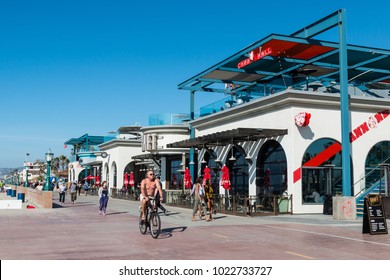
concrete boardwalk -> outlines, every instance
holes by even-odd
[[[191,210],[166,206],[171,211],[167,216],[161,215],[162,225],[162,233],[156,241],[149,234],[141,235],[138,226],[138,202],[109,198],[107,216],[99,216],[98,211],[98,197],[80,195],[75,205],[69,202],[70,195],[66,196],[66,202],[63,207],[58,204],[58,193],[54,193],[54,209],[34,209],[0,210],[0,260],[39,260],[43,259],[62,260],[99,260],[103,259],[124,260],[132,259],[139,260],[165,259],[170,260],[301,260],[390,260],[390,238],[389,234],[377,235],[362,234],[362,218],[355,221],[335,221],[330,215],[285,215],[261,217],[240,217],[218,214],[212,222],[199,221],[191,222]],[[0,199],[11,199],[1,192]]]

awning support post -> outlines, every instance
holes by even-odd
[[[340,104],[341,110],[342,154],[342,192],[343,196],[351,196],[351,181],[350,146],[350,124],[349,105],[348,82],[347,48],[346,31],[346,11],[347,10],[343,9],[339,11],[339,46],[340,81]]]
[[[195,91],[191,91],[190,94],[190,121],[194,120],[195,108],[194,102],[195,96]],[[190,171],[190,175],[191,175],[193,181],[195,181],[195,164],[189,164]],[[195,162],[194,159],[195,150],[192,146],[190,149],[190,162],[193,163]],[[190,139],[194,139],[195,137],[195,133],[194,129],[192,125],[190,125]]]

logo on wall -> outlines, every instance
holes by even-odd
[[[294,117],[295,123],[297,126],[302,127],[308,126],[310,122],[311,114],[306,112],[301,112]]]

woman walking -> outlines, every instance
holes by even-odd
[[[194,205],[192,217],[192,221],[193,221],[197,220],[195,218],[196,213],[199,211],[199,218],[201,219],[203,214],[205,211],[204,210],[202,211],[203,206],[202,205],[203,200],[205,192],[204,193],[204,188],[201,183],[202,183],[203,179],[204,178],[200,177],[196,180],[196,182],[193,189],[194,195]]]
[[[107,181],[103,181],[101,186],[98,191],[99,199],[99,214],[101,215],[105,215],[109,196],[109,191],[107,185]]]
[[[213,197],[214,195],[213,191],[213,187],[210,182],[210,180],[206,180],[205,189],[205,200],[207,208],[207,212],[206,221],[211,221],[213,220],[212,216],[214,209],[214,201]]]

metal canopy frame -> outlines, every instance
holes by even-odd
[[[103,143],[107,140],[107,137],[101,136],[91,136],[87,134],[84,134],[84,135],[78,138],[72,138],[64,143],[64,144],[68,145],[72,145],[79,146],[86,145],[86,146],[90,145],[94,146],[99,145]],[[113,139],[115,137],[110,137],[111,140],[111,138]]]
[[[266,84],[275,88],[284,89],[295,85],[290,82],[286,83],[286,79],[292,80],[299,74],[303,79],[309,76],[321,81],[329,81],[340,83],[340,76],[341,62],[340,55],[342,42],[333,42],[311,39],[315,36],[343,23],[341,19],[345,12],[341,10],[288,36],[286,35],[272,34],[254,43],[226,59],[178,85],[179,89],[230,94],[243,95],[250,93],[254,94]],[[353,45],[347,45],[348,81],[363,85],[381,82],[390,85],[390,50]],[[251,52],[272,48],[272,53],[250,63],[242,68],[238,68],[239,63],[249,58]],[[235,85],[231,88],[225,88],[226,84]]]
[[[332,81],[340,84],[340,103],[341,115],[343,195],[350,196],[351,192],[350,144],[349,140],[350,124],[348,97],[348,81],[365,85],[380,82],[390,86],[390,50],[379,49],[346,44],[346,9],[341,9],[288,36],[273,34],[252,44],[235,54],[195,76],[179,84],[178,89],[190,90],[190,112],[192,121],[194,114],[194,96],[196,91],[217,92],[233,95],[245,95],[250,98],[250,95],[260,92],[260,88],[271,84],[274,88],[287,89],[290,85],[286,80],[302,75],[308,79],[309,76],[315,76],[317,80]],[[338,28],[339,38],[338,42],[331,42],[313,39],[316,36],[333,28]],[[191,133],[190,139],[194,139],[194,130],[190,123]],[[194,151],[192,147],[189,156],[193,158]],[[190,165],[192,177],[195,169]]]
[[[256,141],[260,139],[274,137],[282,136],[287,134],[287,129],[273,129],[251,128],[237,128],[235,129],[209,134],[191,139],[181,141],[173,143],[166,145],[170,148],[196,148],[198,149],[207,148],[207,146],[223,146],[240,142],[247,141]]]

